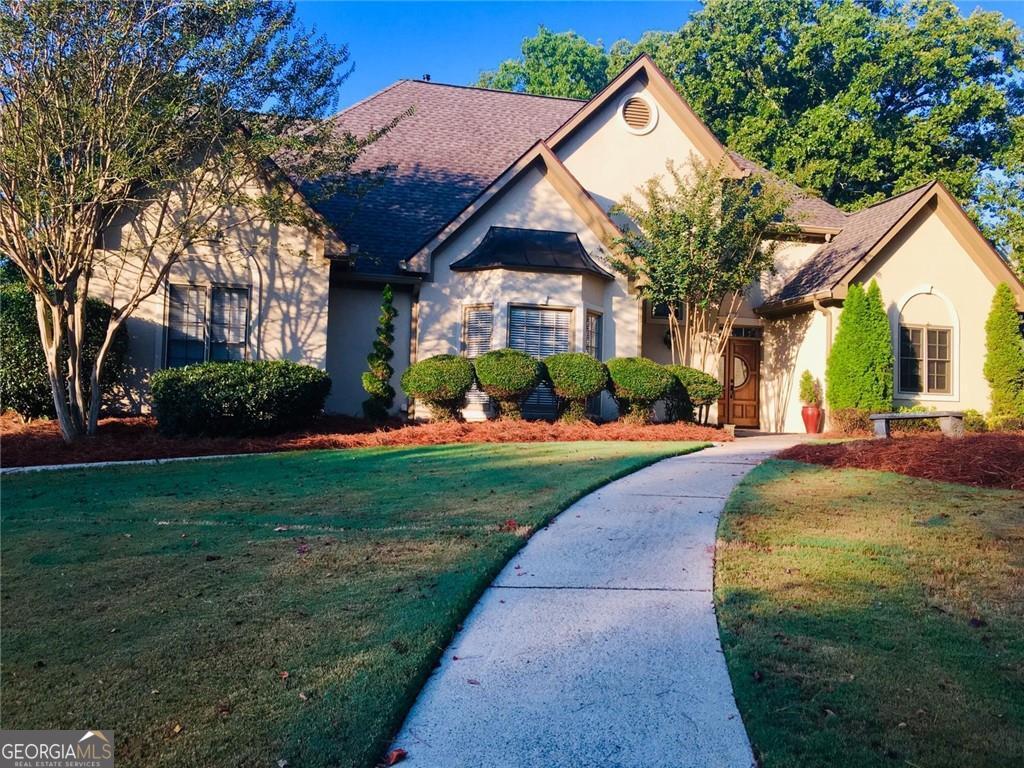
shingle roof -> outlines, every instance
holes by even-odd
[[[582,107],[585,102],[466,87],[403,80],[340,113],[334,119],[338,129],[360,135],[385,125],[411,107],[415,112],[365,151],[353,169],[357,172],[388,168],[381,181],[361,190],[358,195],[342,195],[314,204],[318,211],[331,223],[356,256],[355,271],[396,274],[398,262],[405,259],[447,223],[535,142],[546,137]]]
[[[823,245],[795,272],[777,292],[766,300],[765,305],[774,304],[812,295],[835,286],[852,267],[870,251],[912,207],[933,188],[935,182],[930,182],[853,214],[846,215],[842,232]]]
[[[613,275],[600,267],[587,253],[576,232],[570,232],[491,226],[477,247],[463,258],[451,264],[452,271],[468,271],[501,268],[526,270],[536,272],[587,273],[596,275],[606,279],[614,279]]]
[[[813,196],[790,182],[784,180],[762,166],[730,150],[730,155],[740,168],[749,172],[767,176],[780,183],[790,196],[790,203],[787,213],[799,225],[840,229],[846,225],[848,215],[839,209],[820,198]]]

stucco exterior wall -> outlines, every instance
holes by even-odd
[[[760,418],[762,430],[778,432],[800,432],[804,430],[801,414],[802,405],[799,400],[799,380],[804,370],[810,371],[824,391],[825,368],[829,346],[829,334],[834,332],[838,309],[825,308],[825,312],[814,310],[805,311],[777,320],[766,320],[763,325]]]
[[[382,286],[357,285],[334,281],[330,288],[330,307],[326,341],[326,369],[331,376],[332,389],[325,407],[328,412],[362,417],[362,402],[368,397],[360,379],[367,367],[366,358],[371,351],[380,310]],[[394,323],[394,336],[392,366],[395,372],[390,382],[397,392],[392,413],[399,414],[407,408],[407,399],[399,386],[401,375],[409,365],[412,305],[411,287],[393,286],[393,305],[397,313]]]
[[[473,251],[491,226],[517,227],[576,232],[591,257],[607,270],[612,271],[604,248],[596,236],[539,170],[530,170],[522,179],[448,241],[443,250],[434,257],[432,280],[421,285],[417,343],[417,359],[440,354],[461,354],[464,310],[467,306],[491,305],[495,314],[491,349],[507,347],[509,306],[518,304],[573,310],[571,349],[579,352],[584,346],[586,310],[600,312],[603,317],[603,358],[639,354],[639,317],[636,298],[629,294],[626,280],[620,276],[612,281],[589,275],[542,273],[498,269],[466,272],[452,271],[449,265]]]
[[[326,363],[328,311],[329,261],[324,256],[323,238],[302,227],[259,222],[236,223],[250,218],[235,210],[227,209],[219,219],[225,233],[218,243],[193,247],[173,265],[166,279],[154,295],[146,299],[125,323],[129,336],[130,375],[122,409],[134,411],[148,408],[148,375],[165,364],[167,306],[170,285],[225,286],[249,289],[247,359],[285,359],[324,368]],[[137,282],[131,273],[131,263],[114,285],[112,277],[120,263],[112,255],[124,238],[131,237],[133,228],[144,235],[146,225],[128,221],[105,233],[104,241],[109,253],[108,261],[99,265],[93,280],[93,294],[107,299],[112,292],[122,302]],[[160,268],[167,256],[156,251],[150,274]]]
[[[952,391],[949,395],[903,393],[898,390],[898,362],[895,382],[896,404],[906,406],[918,404],[945,410],[975,409],[984,413],[990,408],[989,386],[983,374],[985,351],[984,327],[990,308],[995,286],[951,232],[937,210],[925,208],[883,251],[863,272],[857,280],[867,284],[872,278],[878,281],[889,317],[895,353],[899,352],[897,331],[901,314],[906,313],[908,323],[952,327]]]

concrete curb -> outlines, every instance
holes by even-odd
[[[75,470],[135,466],[157,465],[181,462],[188,462],[257,456],[267,456],[282,452],[256,452],[252,453],[241,453],[223,454],[132,460],[93,462],[0,468],[0,476],[64,470]]]

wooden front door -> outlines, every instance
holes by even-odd
[[[724,376],[725,386],[722,398],[719,402],[719,421],[743,427],[759,427],[759,373],[761,340],[754,338],[733,338],[729,339],[725,354]]]

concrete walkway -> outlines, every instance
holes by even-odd
[[[712,597],[716,525],[725,500],[735,485],[754,466],[773,453],[800,440],[789,436],[749,437],[686,456],[665,460],[610,484],[576,503],[533,537],[484,594],[418,698],[394,745],[407,750],[409,766],[541,768],[753,766],[752,752],[736,706],[720,646]]]

